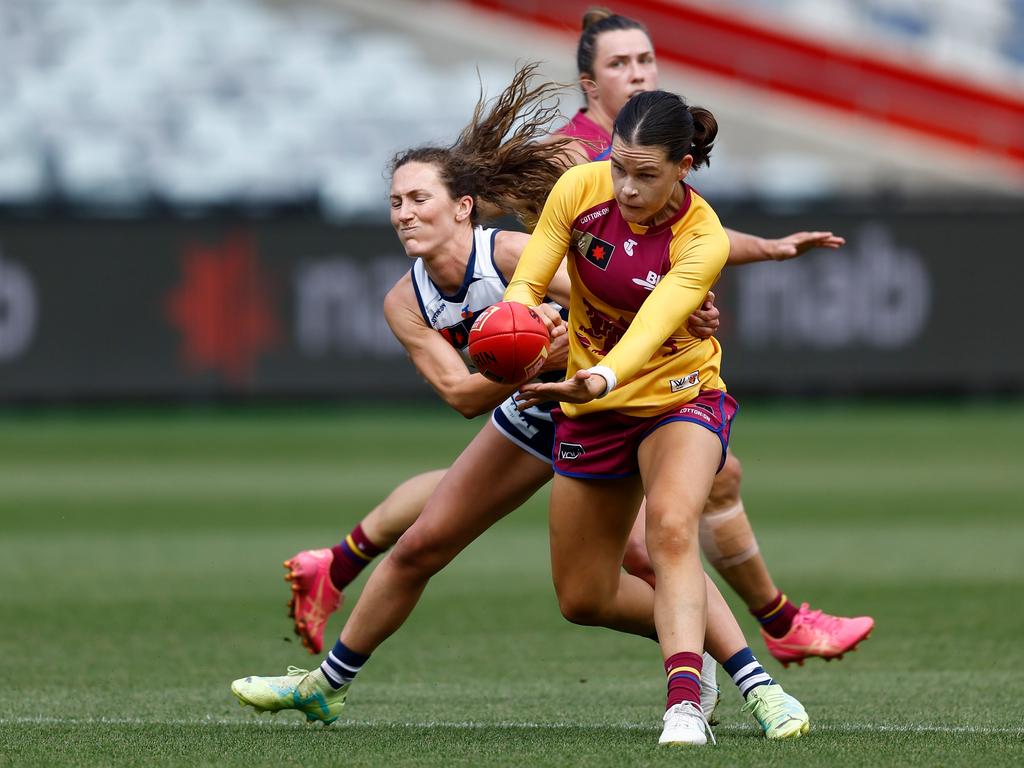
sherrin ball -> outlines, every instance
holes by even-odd
[[[542,367],[548,355],[550,342],[549,333],[543,321],[535,311],[518,302],[499,302],[487,308],[477,316],[470,330],[468,352],[476,368],[487,378],[500,384],[517,385],[536,376]]]

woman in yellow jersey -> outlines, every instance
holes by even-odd
[[[700,520],[700,536],[703,551],[709,562],[742,599],[761,625],[761,633],[770,652],[785,665],[811,657],[840,658],[869,635],[873,627],[872,617],[837,617],[790,599],[776,584],[760,550],[741,497],[742,465],[731,450],[722,469],[716,477]],[[577,69],[586,107],[578,111],[562,132],[578,139],[572,149],[587,160],[605,160],[609,152],[614,118],[632,94],[658,88],[658,69],[654,47],[643,23],[598,7],[585,12],[577,48]],[[730,266],[750,261],[790,259],[813,247],[837,248],[844,241],[829,232],[799,232],[778,240],[768,240],[725,228],[730,241]],[[641,507],[624,561],[628,571],[654,582],[644,542],[644,511]]]
[[[692,169],[707,164],[718,127],[711,113],[662,90],[635,94],[617,115],[610,160],[572,168],[556,183],[504,297],[536,307],[558,335],[561,317],[542,304],[547,288],[566,254],[572,287],[568,322],[569,362],[566,382],[527,384],[520,389],[521,408],[558,400],[550,526],[553,575],[562,613],[572,621],[641,632],[652,610],[668,678],[668,695],[661,743],[706,744],[708,730],[700,705],[700,680],[708,601],[700,555],[698,521],[717,471],[724,464],[735,403],[720,376],[721,348],[716,339],[697,339],[686,328],[686,318],[701,304],[729,257],[729,240],[712,208],[683,181]],[[622,577],[620,564],[639,503],[647,493],[647,547],[657,579],[656,591],[639,579]],[[797,736],[807,731],[807,715],[797,701],[780,691],[777,702],[791,726],[783,736]]]

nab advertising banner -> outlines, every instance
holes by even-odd
[[[266,396],[387,397],[430,394],[383,321],[382,302],[387,290],[411,265],[388,226],[345,226],[298,218],[107,221],[0,219],[0,398],[10,400],[142,397]],[[1016,332],[1018,292],[1024,270],[1018,258],[1021,213],[841,213],[792,216],[723,215],[727,226],[770,237],[808,228],[832,229],[849,240],[840,251],[816,251],[794,260],[727,268],[715,289],[723,316],[724,376],[735,393],[987,392],[1024,390],[1024,353]]]

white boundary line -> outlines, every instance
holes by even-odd
[[[301,728],[318,725],[296,720],[212,717],[188,719],[149,719],[138,717],[95,717],[79,718],[41,717],[0,717],[0,726],[25,725],[44,725],[65,726],[88,725],[163,725],[200,727],[209,726],[221,727],[254,726],[265,728]],[[656,724],[622,723],[587,724],[562,721],[548,722],[486,721],[433,721],[339,720],[335,726],[342,728],[346,726],[398,729],[403,728],[447,728],[465,730],[503,729],[512,731],[577,729],[592,730],[634,730],[655,732],[659,728]],[[847,732],[925,734],[1024,735],[1024,728],[973,726],[949,726],[914,724],[856,723],[818,725],[812,723],[812,732],[841,733]],[[733,723],[716,726],[716,731],[740,732],[751,730],[754,725],[745,723]]]

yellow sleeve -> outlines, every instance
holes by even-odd
[[[583,186],[580,182],[578,170],[586,166],[577,166],[570,169],[559,178],[548,197],[537,225],[526,245],[504,295],[504,299],[534,306],[544,301],[549,284],[568,251],[573,223],[583,194]]]
[[[673,243],[673,265],[644,302],[621,339],[601,363],[612,370],[619,382],[625,382],[638,373],[668,338],[684,325],[688,318],[699,306],[718,277],[728,258],[729,242],[724,230],[719,226],[696,235],[679,244]]]

